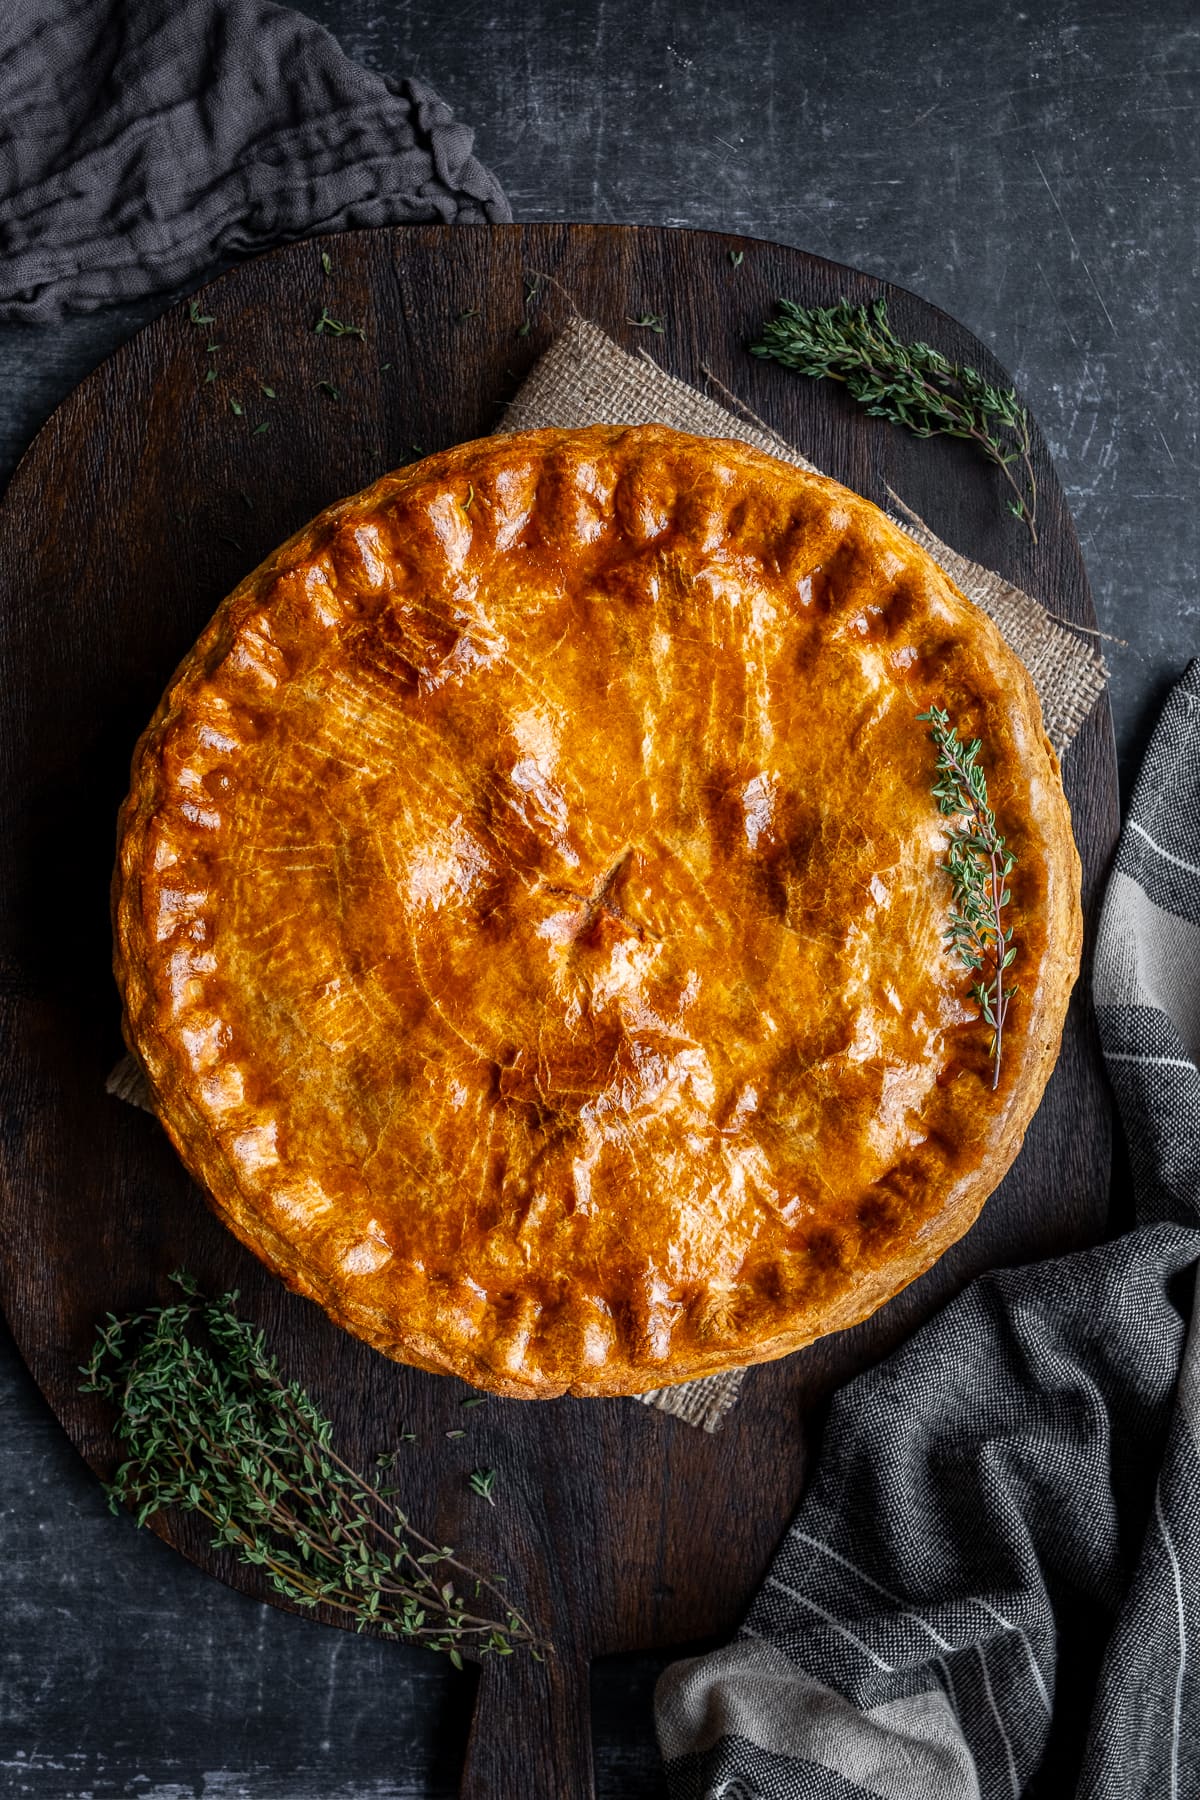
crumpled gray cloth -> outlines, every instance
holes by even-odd
[[[672,1800],[1100,1800],[1196,1800],[1200,1792],[1200,1267],[1200,660],[1170,693],[1130,804],[1100,923],[1092,985],[1105,1061],[1124,1124],[1133,1176],[1136,1228],[1097,1248],[978,1279],[890,1358],[849,1385],[835,1398],[814,1480],[737,1638],[725,1650],[668,1668],[658,1685],[657,1720]]]
[[[319,24],[268,0],[5,0],[0,7],[0,320],[44,321],[192,283],[222,259],[292,238],[349,227],[418,222],[505,222],[512,216],[501,188],[472,152],[473,135],[427,85],[374,74],[351,61]]]

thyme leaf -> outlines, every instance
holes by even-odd
[[[469,1478],[469,1484],[472,1492],[488,1501],[490,1505],[495,1505],[493,1492],[497,1471],[491,1468],[485,1469],[481,1468],[473,1471]]]
[[[365,327],[348,323],[337,319],[330,315],[327,308],[323,307],[313,327],[314,332],[319,335],[327,331],[335,337],[352,336],[365,341],[366,333]]]
[[[117,1413],[115,1435],[125,1455],[108,1490],[111,1509],[129,1505],[139,1526],[168,1507],[196,1514],[211,1526],[214,1546],[227,1547],[244,1563],[261,1569],[273,1590],[302,1607],[328,1606],[347,1621],[444,1652],[461,1667],[461,1653],[506,1655],[536,1646],[536,1636],[493,1579],[479,1575],[457,1559],[452,1548],[426,1539],[386,1494],[342,1459],[332,1444],[332,1427],[300,1384],[285,1380],[259,1334],[234,1311],[235,1293],[210,1301],[187,1274],[175,1274],[181,1300],[126,1319],[110,1314],[100,1327],[81,1387],[110,1401]]]
[[[992,1032],[993,1090],[999,1085],[1004,1028],[1016,987],[1004,986],[1004,975],[1017,957],[1012,926],[1004,927],[1002,913],[1011,898],[1007,880],[1017,860],[996,828],[995,813],[989,804],[986,777],[978,761],[982,741],[961,742],[945,710],[932,706],[917,718],[931,725],[929,736],[937,751],[937,778],[932,791],[942,817],[961,821],[947,828],[950,841],[947,862],[941,866],[950,877],[952,890],[950,926],[944,937],[963,965],[978,976],[970,991]]]
[[[957,364],[923,341],[904,342],[894,333],[882,298],[865,307],[843,299],[830,307],[805,308],[783,297],[777,303],[777,316],[763,325],[760,340],[749,347],[752,353],[814,378],[840,381],[869,414],[902,425],[919,437],[943,435],[970,441],[1000,470],[1011,491],[1009,510],[1024,523],[1036,545],[1037,483],[1032,463],[1029,418],[1014,389],[996,387],[969,365]]]
[[[188,321],[194,327],[207,332],[206,328],[217,322],[215,316],[201,312],[199,302],[193,298],[188,304]],[[214,358],[222,346],[219,341],[208,341],[204,346],[205,352],[210,358]],[[218,377],[218,370],[211,360],[204,377],[204,383],[213,383]]]
[[[661,315],[647,313],[638,317],[626,316],[626,322],[636,327],[650,330],[660,335],[665,334],[665,318]]]

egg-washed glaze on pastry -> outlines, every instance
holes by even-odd
[[[919,1274],[966,1229],[1015,1156],[1056,1056],[1080,947],[1079,867],[1058,770],[1028,675],[992,625],[880,511],[845,488],[729,441],[599,425],[474,441],[392,474],[321,514],[239,585],[183,662],[136,751],[115,876],[116,964],[128,1034],[170,1138],[224,1222],[282,1278],[384,1354],[515,1397],[629,1393],[776,1356],[863,1318]],[[978,736],[998,826],[1017,855],[1007,913],[1018,954],[998,1092],[968,973],[945,942],[950,894],[924,709],[944,705],[965,739]]]

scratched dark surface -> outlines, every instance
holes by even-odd
[[[1191,2],[1127,8],[1040,5],[1022,13],[973,0],[880,6],[662,4],[656,0],[435,7],[331,0],[310,7],[368,65],[427,76],[478,130],[480,151],[505,181],[519,220],[612,219],[709,227],[776,238],[890,277],[962,318],[1016,375],[1049,440],[1080,532],[1101,625],[1130,642],[1109,648],[1119,749],[1127,782],[1164,685],[1200,645],[1197,407],[1200,17]],[[97,1489],[5,1346],[0,1424],[0,1792],[57,1800],[110,1795],[411,1800],[454,1793],[471,1704],[471,1680],[416,1654],[314,1627],[252,1603],[206,1579],[154,1539],[108,1517]],[[159,302],[45,332],[0,333],[0,467],[8,469],[48,411],[101,356],[162,307]],[[598,1793],[632,1799],[661,1793],[648,1704],[659,1656],[598,1663],[593,1676]]]

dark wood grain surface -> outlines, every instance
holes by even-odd
[[[699,382],[701,362],[828,472],[880,502],[889,483],[954,546],[1001,570],[1073,621],[1095,623],[1079,549],[1048,455],[1036,442],[1044,521],[1039,546],[1004,513],[994,473],[959,446],[916,442],[857,411],[840,392],[746,357],[744,344],[780,292],[810,303],[887,293],[897,327],[1001,375],[983,347],[937,309],[871,278],[770,243],[651,228],[543,226],[362,232],[329,241],[330,275],[316,245],[293,246],[231,272],[202,292],[203,328],[177,306],[99,368],[56,413],[22,463],[0,511],[4,675],[5,879],[0,976],[3,1028],[3,1301],[20,1350],[73,1441],[99,1472],[112,1454],[104,1409],[77,1393],[76,1370],[100,1315],[161,1297],[167,1272],[182,1262],[210,1286],[237,1286],[289,1371],[313,1389],[351,1457],[367,1462],[411,1429],[399,1475],[410,1511],[445,1540],[503,1569],[560,1648],[554,1669],[487,1667],[463,1790],[478,1798],[518,1791],[497,1772],[511,1756],[526,1796],[589,1794],[586,1666],[598,1653],[712,1640],[732,1631],[792,1511],[828,1391],[895,1343],[978,1270],[1089,1242],[1103,1231],[1109,1160],[1108,1110],[1081,983],[1058,1067],[1018,1162],[972,1232],[929,1274],[867,1324],[751,1375],[729,1424],[714,1438],[628,1401],[494,1402],[462,1415],[460,1384],[400,1368],[370,1353],[270,1280],[209,1216],[153,1121],[105,1097],[103,1076],[121,1051],[106,906],[115,821],[132,747],[177,659],[239,576],[325,504],[412,456],[488,430],[565,313],[560,288],[531,274],[550,275],[617,338]],[[1065,761],[1090,914],[1116,833],[1116,777],[1107,707],[1090,718]],[[225,1581],[265,1598],[256,1574],[215,1555],[186,1521],[164,1521],[161,1535]],[[366,328],[366,342],[312,331],[321,307]],[[466,1475],[479,1464],[498,1469],[495,1510],[470,1495]],[[628,324],[648,312],[664,316],[662,336]]]

